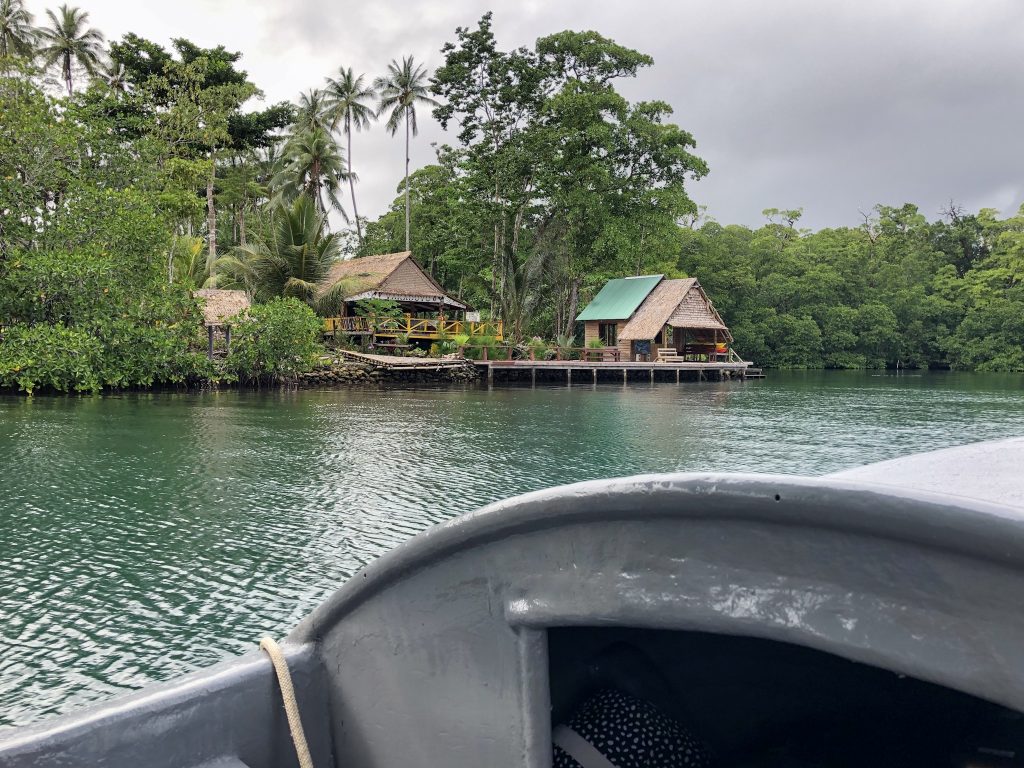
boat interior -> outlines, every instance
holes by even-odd
[[[574,710],[602,687],[614,687],[651,702],[703,741],[715,756],[716,765],[728,767],[808,767],[995,768],[1024,765],[1024,714],[960,692],[802,646],[757,638],[671,630],[573,627],[548,629],[548,647],[553,726],[568,721]]]

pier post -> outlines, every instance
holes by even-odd
[[[592,369],[593,379],[593,383],[596,387],[597,381],[597,371],[596,367]]]
[[[676,384],[678,385],[680,382],[680,374],[681,372],[679,368],[676,368]]]
[[[627,383],[627,369],[623,367],[622,371],[623,377],[623,384],[626,385]]]
[[[536,367],[532,367],[531,370],[531,384],[534,388],[536,385],[536,371],[537,371]]]
[[[567,373],[567,385],[571,387],[572,381],[571,375],[572,371],[571,367],[567,367],[566,371]]]
[[[493,368],[489,363],[487,366],[487,381],[489,385],[493,384],[493,380],[494,372]]]
[[[653,384],[655,383],[655,369],[652,367],[650,370],[650,383]]]

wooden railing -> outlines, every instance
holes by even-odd
[[[370,333],[370,327],[369,318],[354,316],[352,317],[329,317],[324,319],[324,329],[326,333],[334,334],[339,333]]]
[[[412,339],[436,339],[449,338],[464,335],[474,338],[479,337],[494,337],[496,341],[503,341],[503,321],[467,321],[438,318],[416,318],[407,314],[400,317],[338,317],[325,319],[325,333],[372,333],[377,336],[396,336],[405,335]]]
[[[584,362],[620,362],[620,350],[616,347],[555,347],[551,350],[555,352],[554,361],[561,361],[578,360]],[[536,360],[536,350],[531,348],[528,359],[532,361]]]
[[[731,348],[724,344],[711,344],[692,344],[686,345],[681,353],[673,347],[657,349],[657,362],[742,362]]]

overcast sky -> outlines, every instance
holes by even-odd
[[[242,64],[270,102],[295,98],[344,65],[373,76],[382,72],[390,58],[411,54],[434,69],[441,61],[439,49],[459,25],[472,26],[488,8],[495,12],[494,28],[500,47],[512,48],[564,29],[591,29],[653,56],[656,65],[618,87],[630,99],[662,99],[674,106],[676,122],[696,136],[698,153],[710,164],[710,175],[690,188],[691,196],[721,223],[760,224],[764,207],[803,208],[806,227],[853,225],[876,203],[915,202],[930,219],[951,199],[971,210],[990,206],[1010,214],[1024,201],[1024,0],[635,0],[631,2],[506,0],[374,0],[364,3],[313,0],[71,0],[91,14],[91,22],[113,40],[130,31],[164,44],[181,35],[207,47],[218,44],[243,52]],[[376,218],[393,198],[403,170],[402,142],[379,127],[355,138],[353,154],[361,213]],[[453,142],[425,112],[413,151],[414,166],[433,160],[432,142]],[[50,3],[27,0],[39,23]]]

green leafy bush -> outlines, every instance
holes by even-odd
[[[212,367],[203,354],[202,320],[197,303],[184,286],[164,284],[147,275],[144,264],[124,264],[122,254],[84,252],[15,252],[0,268],[0,316],[11,324],[0,344],[0,353],[9,365],[0,385],[30,392],[40,389],[75,391],[174,384],[210,377]],[[15,366],[20,366],[17,377],[11,375]],[[26,353],[34,363],[25,366]],[[43,351],[47,338],[53,345]],[[99,346],[95,354],[85,352]]]
[[[64,392],[73,391],[97,391],[101,388],[102,346],[99,340],[83,330],[58,326],[43,325],[31,326],[17,325],[4,329],[0,336],[0,387],[15,388],[30,394],[40,387]]]
[[[292,378],[312,369],[322,348],[319,341],[323,324],[307,305],[293,298],[276,299],[266,304],[253,306],[233,327],[231,351],[227,359],[227,367],[243,381],[266,383],[276,380]]]

